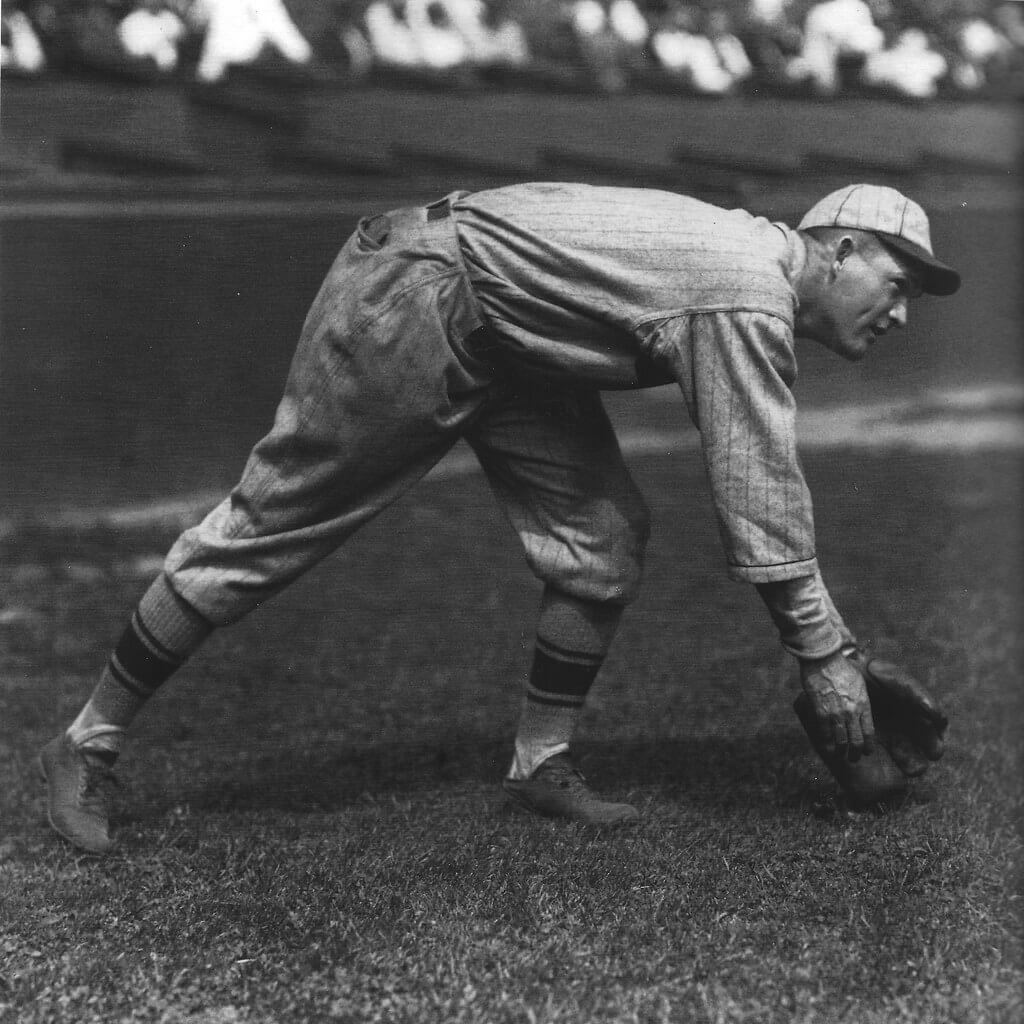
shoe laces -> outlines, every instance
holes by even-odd
[[[112,789],[121,786],[110,766],[100,757],[94,754],[82,752],[82,760],[84,767],[81,777],[79,791],[79,803],[83,808],[105,812]]]
[[[586,780],[582,773],[565,754],[558,754],[548,759],[540,768],[540,772],[548,776],[552,784],[562,789],[573,790],[583,795],[590,796],[590,792],[586,784]]]

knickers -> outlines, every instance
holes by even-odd
[[[165,567],[171,587],[215,626],[236,621],[313,566],[422,477],[462,437],[472,446],[539,579],[584,600],[627,603],[636,593],[648,528],[647,509],[625,466],[598,393],[506,373],[475,357],[470,342],[484,323],[463,266],[452,220],[441,203],[364,219],[336,259],[307,316],[272,429],[253,449],[237,487],[198,525],[184,532],[169,552]]]

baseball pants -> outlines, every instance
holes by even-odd
[[[488,334],[460,255],[455,226],[447,201],[364,219],[335,260],[308,314],[271,431],[253,449],[237,487],[200,524],[182,533],[168,554],[165,569],[172,588],[215,626],[233,623],[305,572],[426,474],[460,438],[468,441],[524,548],[529,565],[540,580],[578,599],[627,604],[637,592],[648,529],[648,511],[622,460],[619,447],[597,391],[551,383],[502,370],[478,355],[474,341]]]

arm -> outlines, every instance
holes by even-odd
[[[757,312],[732,311],[696,314],[664,323],[651,348],[656,359],[670,358],[672,371],[685,396],[691,418],[700,432],[703,458],[731,579],[754,584],[780,582],[817,573],[812,503],[796,453],[796,406],[790,387],[797,376],[791,326],[779,317]]]
[[[792,580],[757,585],[757,589],[778,628],[783,646],[798,658],[802,687],[810,699],[825,753],[836,752],[853,760],[872,749],[875,730],[869,698],[863,675],[848,656],[856,650],[856,641],[833,604],[819,572]]]
[[[864,680],[842,652],[855,642],[824,587],[816,560],[812,503],[796,453],[795,402],[790,389],[796,374],[791,327],[777,316],[748,312],[720,312],[681,318],[654,344],[657,349],[669,344],[675,353],[674,367],[693,419],[701,433],[703,453],[731,578],[755,584],[779,630],[783,645],[800,660],[802,686],[811,698],[824,740],[830,748],[842,748],[854,757],[870,748],[874,729]],[[678,332],[689,329],[689,339],[679,337]]]

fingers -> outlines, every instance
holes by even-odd
[[[871,754],[875,748],[875,727],[871,710],[869,705],[862,713],[860,719],[860,727],[862,739],[861,752],[865,755]]]
[[[849,743],[848,735],[844,721],[835,719],[827,714],[819,718],[819,728],[822,736],[825,749],[831,754],[835,755],[842,759],[846,759],[848,755]]]
[[[859,715],[850,721],[847,726],[848,745],[846,753],[846,759],[852,763],[858,761],[864,751],[864,742],[861,724]]]
[[[854,762],[873,748],[874,727],[868,695],[862,674],[845,656],[839,654],[830,658],[804,662],[801,666],[801,682],[813,705],[819,735],[827,753]]]
[[[871,754],[875,747],[875,731],[870,709],[866,709],[858,715],[854,712],[840,715],[818,714],[817,725],[824,749],[842,759],[855,763],[863,756]]]

